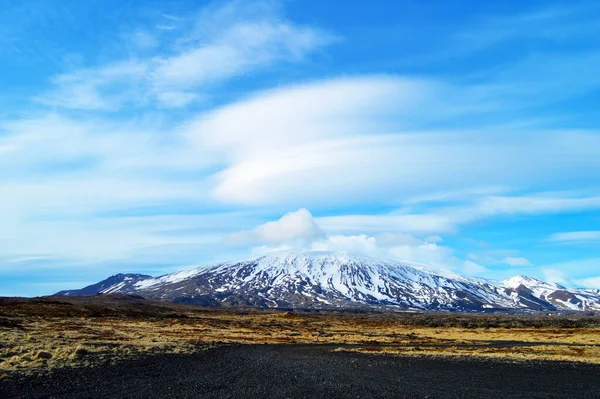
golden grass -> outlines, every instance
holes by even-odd
[[[471,347],[466,345],[461,347],[455,346],[451,346],[442,348],[413,346],[397,347],[388,347],[384,346],[376,347],[340,347],[335,349],[335,351],[346,351],[363,353],[390,354],[408,356],[444,356],[467,357],[493,358],[505,360],[521,361],[526,360],[539,360],[562,361],[590,363],[600,364],[600,348],[596,347],[585,347],[564,345],[556,346],[541,345],[531,346],[511,346],[499,348],[489,347]]]
[[[8,319],[17,324],[0,326],[0,379],[6,372],[21,371],[39,371],[68,366],[90,366],[141,354],[160,353],[189,353],[209,347],[227,344],[321,344],[340,345],[339,350],[418,356],[471,356],[517,360],[561,360],[600,363],[600,327],[564,328],[546,327],[530,328],[471,328],[436,326],[432,327],[407,324],[406,319],[383,315],[327,314],[245,311],[193,309],[186,308],[178,314],[168,317],[112,316],[92,317],[83,315],[67,316],[56,314],[47,317],[20,313],[9,315]]]

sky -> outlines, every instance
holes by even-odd
[[[54,0],[0,1],[0,295],[36,296],[84,286],[120,272],[158,275],[224,260],[242,259],[278,250],[337,250],[402,261],[494,280],[524,274],[574,287],[600,288],[600,27],[600,3],[593,1],[451,1],[223,1],[92,0],[69,2]]]

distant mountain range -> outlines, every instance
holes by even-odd
[[[574,289],[524,276],[517,276],[501,281],[476,278],[395,262],[355,256],[339,252],[281,252],[246,260],[214,264],[158,277],[136,274],[118,274],[96,284],[77,290],[62,291],[56,294],[76,296],[103,293],[123,293],[140,295],[146,298],[206,306],[321,309],[352,309],[371,308],[395,310],[408,309],[420,310],[485,311],[522,309],[551,311],[555,310],[600,311],[600,290]]]

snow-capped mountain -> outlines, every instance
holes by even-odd
[[[62,291],[57,295],[87,295],[97,293],[133,293],[147,298],[209,306],[243,306],[297,308],[340,308],[391,307],[397,309],[422,309],[468,311],[481,311],[497,309],[568,310],[600,310],[600,294],[591,290],[571,289],[523,276],[519,276],[500,281],[468,277],[392,261],[384,261],[337,252],[280,252],[247,260],[221,263],[170,274],[155,278],[142,275],[118,275],[80,290]]]
[[[525,276],[517,276],[506,279],[502,283],[503,286],[518,293],[521,300],[528,297],[532,297],[549,303],[553,305],[558,309],[583,310],[596,310],[600,309],[600,296],[598,290],[570,289],[555,283],[549,283],[533,278]]]
[[[55,295],[93,295],[99,293],[118,293],[133,290],[135,290],[134,285],[138,282],[153,278],[152,276],[140,274],[117,274],[106,279],[100,282],[75,291],[60,291]]]

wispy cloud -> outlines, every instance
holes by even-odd
[[[521,257],[507,257],[502,260],[505,264],[512,266],[531,266],[531,262],[525,258]]]
[[[481,187],[535,186],[538,182],[567,183],[574,172],[593,177],[600,168],[600,160],[593,149],[600,145],[600,136],[594,131],[514,130],[451,130],[427,131],[410,129],[425,117],[420,111],[433,107],[440,101],[438,89],[439,85],[434,82],[387,76],[375,76],[329,80],[264,92],[218,110],[206,113],[188,125],[186,135],[199,146],[212,148],[221,152],[230,165],[215,177],[218,183],[213,193],[216,199],[235,203],[260,204],[291,202],[290,206],[312,206],[311,200],[319,193],[319,201],[355,201],[390,195],[392,190],[400,192],[407,200],[435,190],[477,190]],[[564,199],[489,197],[478,212],[506,212],[515,207],[557,207],[560,202],[579,201]],[[288,189],[291,183],[299,189],[292,191]]]
[[[561,284],[565,284],[568,282],[567,279],[567,275],[562,269],[554,268],[543,268],[542,271],[545,280],[549,282],[557,283]]]
[[[584,258],[582,259],[575,259],[564,262],[555,263],[542,266],[541,270],[546,280],[564,284],[598,289],[600,286],[593,284],[597,281],[594,280],[600,267],[600,258]]]
[[[524,41],[532,42],[541,40],[548,44],[559,44],[568,41],[585,40],[599,31],[598,24],[598,5],[592,2],[547,4],[540,8],[534,8],[514,14],[502,15],[498,14],[485,17],[471,26],[467,27],[452,37],[456,48],[462,47],[464,52],[482,50],[500,44],[509,42]]]
[[[534,109],[583,97],[598,88],[600,82],[595,71],[600,63],[600,47],[597,41],[590,39],[600,34],[599,21],[600,9],[595,2],[561,2],[536,6],[526,5],[508,13],[498,12],[480,15],[459,28],[426,41],[431,47],[429,52],[405,59],[407,64],[434,67],[443,62],[459,65],[458,72],[443,71],[454,76],[448,81],[457,82],[473,81],[472,89],[462,92],[461,98],[468,96],[479,101],[482,108],[486,107],[491,110],[499,107],[506,114],[523,108]],[[553,116],[544,115],[545,124],[552,126],[559,120],[572,118],[571,112],[556,107]],[[542,123],[539,112],[534,119]]]
[[[600,276],[595,276],[597,277],[590,277],[588,278],[575,280],[576,283],[580,286],[581,286],[585,288],[589,288],[599,290],[600,288]]]
[[[52,79],[54,89],[35,98],[40,103],[51,106],[87,110],[117,110],[126,103],[137,101],[144,101],[144,95],[139,90],[144,82],[150,67],[145,63],[140,61],[126,61],[98,68],[78,70],[70,73],[57,76]]]
[[[161,45],[169,50],[156,54],[148,55],[143,51],[128,58],[101,66],[75,70],[52,78],[53,89],[37,98],[40,103],[59,107],[89,110],[117,110],[126,105],[135,107],[152,105],[169,108],[182,107],[195,101],[216,85],[234,77],[265,69],[277,62],[301,62],[309,53],[336,40],[333,35],[317,28],[295,24],[285,19],[275,1],[254,2],[252,6],[239,0],[218,6],[209,6],[198,14],[193,23],[187,23],[177,37]],[[158,47],[158,39],[151,32],[136,30],[129,39],[138,49],[146,50]]]
[[[587,242],[600,240],[600,231],[575,231],[573,232],[566,232],[556,233],[549,236],[547,240],[554,242]]]
[[[57,74],[55,70],[26,107],[0,116],[0,234],[1,270],[58,265],[101,265],[107,269],[130,265],[140,271],[206,261],[223,256],[302,245],[322,249],[342,249],[487,275],[495,268],[539,271],[537,258],[517,251],[492,252],[502,245],[477,250],[480,256],[464,257],[451,240],[469,229],[510,220],[599,210],[600,138],[595,118],[578,118],[581,107],[553,106],[594,92],[600,85],[597,72],[600,52],[595,41],[583,39],[598,31],[597,15],[581,6],[563,5],[510,16],[481,19],[448,35],[448,51],[432,53],[430,60],[457,59],[447,72],[432,67],[417,75],[414,68],[392,74],[362,69],[362,64],[338,60],[310,69],[317,54],[338,45],[349,52],[354,46],[339,39],[333,27],[320,27],[294,21],[279,1],[209,3],[200,10],[162,13],[148,23],[115,28],[102,51],[94,48],[84,54],[55,50],[69,64]],[[596,264],[592,261],[540,266],[556,279],[567,280],[593,278]],[[585,226],[591,231],[576,231],[565,222],[546,242],[585,242],[598,239],[595,225]],[[29,49],[0,34],[0,57]],[[561,119],[563,128],[548,125],[547,115]],[[223,247],[225,236],[241,245]],[[413,59],[411,51],[398,50],[404,59]],[[13,33],[1,23],[0,32]],[[279,219],[290,209],[301,209]]]
[[[366,215],[347,215],[324,217],[320,219],[321,223],[329,229],[337,231],[369,231],[376,230],[422,232],[455,232],[462,226],[478,221],[504,215],[537,215],[576,212],[587,210],[600,209],[600,197],[581,197],[567,196],[563,193],[560,197],[555,193],[539,193],[535,195],[491,196],[476,197],[459,205],[439,207],[419,213],[406,214]]]

